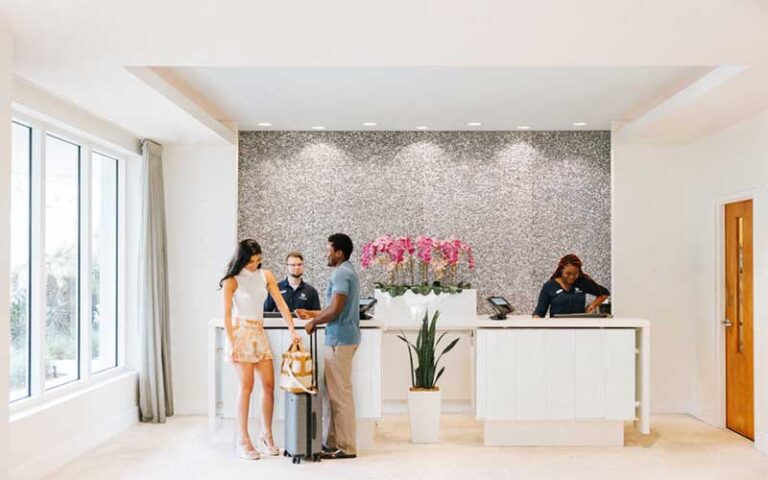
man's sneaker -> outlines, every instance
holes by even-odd
[[[322,459],[349,459],[356,458],[356,454],[349,454],[340,449],[335,450],[330,452],[324,452],[322,455]]]

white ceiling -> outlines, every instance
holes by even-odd
[[[240,130],[309,130],[314,126],[322,126],[329,130],[412,130],[418,126],[427,126],[431,130],[513,130],[522,125],[535,130],[610,130],[612,121],[632,119],[711,70],[705,67],[581,68],[461,68],[437,67],[403,68],[246,68],[190,67],[173,69],[177,76],[224,111],[227,117],[236,121]],[[468,122],[481,122],[481,126],[468,126]],[[258,126],[260,122],[272,123],[270,127]],[[363,122],[375,122],[377,126],[364,126]],[[585,126],[573,126],[574,122],[585,122]]]
[[[632,110],[653,107],[652,97],[700,66],[743,65],[749,67],[727,82],[688,94],[677,110],[662,108],[644,122],[646,139],[678,140],[702,135],[768,107],[768,3],[755,0],[581,0],[505,0],[390,0],[384,3],[343,0],[277,2],[270,0],[197,0],[193,5],[184,0],[114,2],[99,0],[0,0],[0,15],[8,18],[13,28],[16,75],[141,137],[149,137],[164,143],[206,143],[227,141],[227,120],[253,121],[269,105],[273,123],[299,124],[295,118],[283,120],[279,101],[263,102],[245,112],[229,98],[215,99],[217,84],[250,82],[258,69],[277,69],[263,79],[290,91],[276,82],[290,69],[328,68],[330,72],[357,71],[341,81],[347,87],[366,72],[358,69],[393,69],[347,91],[344,111],[335,111],[320,97],[312,76],[299,78],[312,92],[290,97],[302,102],[308,117],[300,123],[341,123],[376,121],[382,126],[431,122],[433,128],[460,128],[454,124],[478,120],[487,128],[510,128],[524,122],[538,129],[585,120],[595,129],[618,114],[629,121],[645,112]],[[206,91],[205,80],[215,86],[201,96],[170,81],[147,81],[135,68],[166,67]],[[514,89],[499,89],[500,79],[491,79],[494,95],[474,68],[533,69],[511,78]],[[354,119],[351,113],[363,108],[361,98],[375,108],[374,118]],[[440,78],[402,87],[404,80],[434,74]],[[364,95],[374,84],[393,89]],[[259,101],[246,88],[242,103]],[[552,66],[561,72],[549,78],[545,70]],[[493,98],[503,103],[503,108],[493,109]],[[331,77],[320,83],[341,85]],[[430,111],[446,114],[424,119]],[[396,111],[397,102],[410,102]],[[473,88],[460,88],[466,80]],[[192,67],[190,73],[175,68]],[[454,67],[463,73],[441,68]]]

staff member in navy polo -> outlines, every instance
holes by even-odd
[[[593,311],[609,297],[610,293],[606,287],[600,285],[582,270],[582,261],[575,254],[569,254],[560,259],[557,268],[549,280],[542,286],[537,305],[533,313],[533,318],[544,318],[549,310],[550,315],[588,313]],[[586,293],[597,297],[590,305],[586,307]]]
[[[302,280],[304,269],[304,264],[303,255],[297,251],[291,251],[286,258],[287,277],[277,284],[282,296],[292,313],[297,309],[320,310],[320,304],[318,292],[315,288]],[[264,303],[264,312],[278,312],[276,304],[270,294]]]

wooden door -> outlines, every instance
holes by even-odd
[[[752,199],[725,205],[725,262],[726,284],[725,338],[726,344],[726,427],[750,439],[754,439],[754,379],[753,330],[753,255],[752,232]]]

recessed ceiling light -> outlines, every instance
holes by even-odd
[[[574,121],[573,126],[585,126],[588,124],[585,122],[575,122]]]
[[[313,126],[312,128],[311,126],[312,130],[325,130],[325,127],[323,126]]]
[[[517,129],[520,130],[528,130],[532,127],[528,126],[518,126]]]
[[[414,128],[416,128],[416,130],[428,130],[429,127],[427,126],[418,126]]]
[[[470,126],[474,126],[472,127],[478,126],[482,126],[482,123],[480,122],[468,122],[467,125]]]
[[[261,127],[268,127],[272,126],[272,123],[264,122],[259,122],[257,125]]]
[[[364,122],[362,125],[370,127],[375,126],[378,124],[375,122]]]

